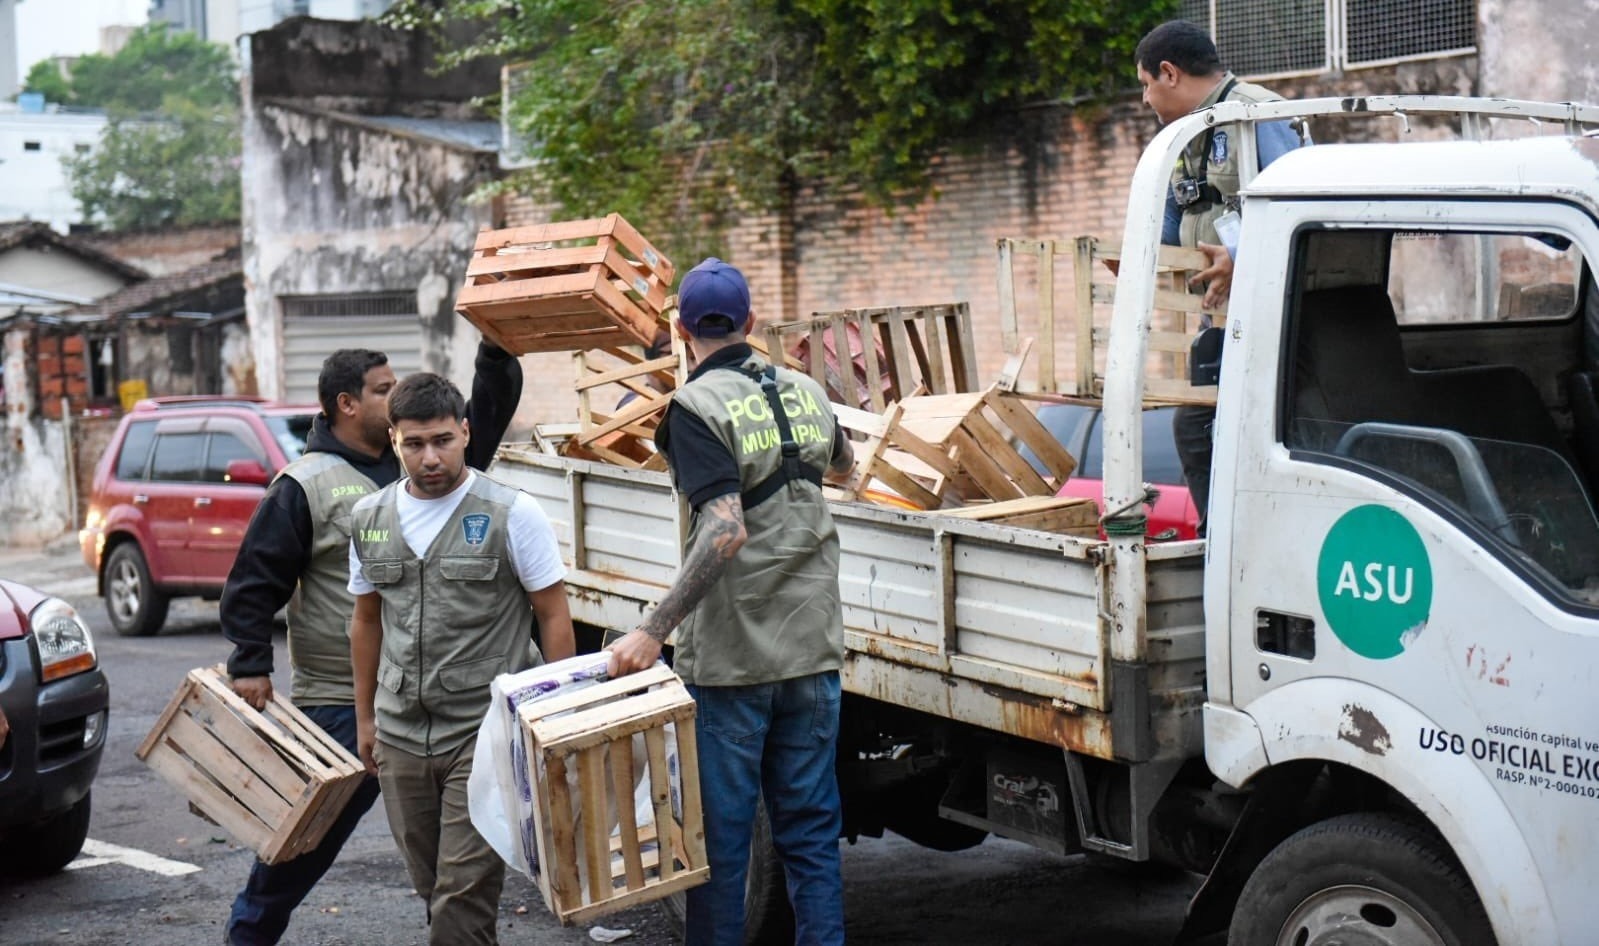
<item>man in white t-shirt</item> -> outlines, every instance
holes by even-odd
[[[544,654],[562,660],[576,652],[558,545],[549,523],[532,497],[466,467],[465,400],[453,384],[438,375],[424,373],[407,377],[391,392],[388,409],[396,450],[409,476],[358,502],[352,512],[349,590],[357,597],[350,630],[359,750],[364,764],[378,776],[391,828],[417,890],[428,904],[431,945],[495,944],[498,905],[505,864],[470,824],[466,789],[477,731],[490,700],[490,683],[499,674],[527,669],[543,659],[528,635],[528,607],[537,617]]]

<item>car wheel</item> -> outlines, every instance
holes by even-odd
[[[1232,946],[1292,946],[1339,942],[1412,946],[1493,946],[1496,939],[1471,883],[1445,843],[1428,826],[1389,815],[1364,813],[1339,816],[1303,829],[1278,845],[1251,875],[1237,903],[1227,942]]]
[[[117,633],[124,636],[149,636],[159,631],[168,615],[169,598],[154,587],[145,559],[136,543],[126,542],[113,549],[106,566],[105,599],[109,619]]]
[[[746,910],[744,946],[776,946],[794,943],[794,917],[787,893],[785,873],[774,844],[768,815],[763,801],[758,805],[752,833],[751,855],[746,880],[745,910]],[[681,936],[686,919],[686,894],[679,892],[665,898],[660,902]]]
[[[8,853],[2,863],[7,872],[17,876],[40,877],[59,872],[78,855],[85,841],[90,820],[91,801],[88,793],[75,805],[38,825],[10,832],[3,847]]]

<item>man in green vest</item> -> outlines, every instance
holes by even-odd
[[[700,775],[711,880],[687,893],[686,946],[743,946],[746,875],[756,807],[763,794],[796,918],[796,943],[843,943],[842,887],[838,842],[842,821],[835,770],[843,652],[837,533],[821,490],[823,471],[846,475],[854,459],[822,388],[806,375],[767,364],[745,341],[753,325],[748,286],[737,268],[711,257],[686,274],[680,286],[677,328],[696,357],[697,369],[675,395],[656,441],[667,457],[676,489],[685,494],[695,513],[682,567],[657,608],[611,648],[610,672],[614,677],[653,665],[668,634],[678,629],[673,666],[696,699]]]
[[[576,652],[559,548],[550,524],[532,497],[468,468],[464,459],[471,439],[463,397],[448,379],[422,372],[403,379],[389,396],[388,413],[395,446],[408,476],[357,502],[352,513],[348,589],[356,597],[350,632],[359,754],[369,770],[378,776],[390,825],[416,890],[426,902],[431,946],[466,946],[497,943],[496,922],[505,864],[470,823],[467,788],[478,729],[490,701],[490,684],[497,675],[528,669],[543,659],[529,637],[529,613],[537,617],[544,653],[558,661]]]
[[[1162,243],[1200,249],[1211,263],[1192,280],[1204,288],[1203,305],[1213,309],[1225,303],[1230,292],[1237,236],[1226,236],[1238,222],[1240,181],[1238,135],[1234,126],[1220,126],[1190,142],[1174,168],[1163,222]],[[1224,101],[1254,103],[1281,100],[1281,96],[1239,79],[1223,67],[1213,41],[1203,28],[1179,19],[1162,24],[1145,35],[1135,50],[1136,73],[1143,90],[1143,100],[1164,124]],[[1207,523],[1214,408],[1186,405],[1175,412],[1173,422],[1177,449],[1199,518],[1199,534],[1204,535]],[[1301,142],[1289,121],[1258,123],[1255,128],[1259,166],[1263,168]]]
[[[325,358],[317,381],[322,413],[313,420],[303,456],[286,466],[273,481],[248,525],[222,595],[220,621],[223,634],[235,647],[227,663],[234,691],[259,710],[272,698],[274,615],[288,605],[288,641],[293,703],[352,753],[357,750],[354,695],[349,656],[348,628],[354,600],[347,590],[350,513],[357,499],[398,479],[401,467],[389,439],[387,399],[397,380],[385,354],[363,349],[340,349]],[[377,779],[366,779],[315,850],[274,866],[255,861],[246,883],[234,901],[225,930],[225,940],[235,946],[270,946],[281,941],[294,910],[328,869],[361,818],[378,797]],[[523,382],[517,359],[489,342],[479,343],[468,418],[478,435],[466,460],[480,470],[489,464],[518,404]]]

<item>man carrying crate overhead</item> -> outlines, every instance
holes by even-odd
[[[304,455],[284,468],[270,486],[249,523],[223,591],[220,613],[221,632],[235,647],[227,662],[234,691],[258,710],[272,699],[274,616],[287,605],[293,703],[352,753],[357,752],[353,686],[349,660],[348,627],[354,601],[348,590],[349,513],[358,499],[396,480],[402,471],[389,439],[387,399],[397,380],[385,354],[363,349],[339,349],[325,358],[317,382],[322,413],[314,419]],[[330,866],[357,823],[378,797],[377,780],[366,780],[314,850],[273,866],[256,861],[226,923],[225,940],[235,946],[271,946],[281,940],[295,909]],[[479,344],[468,416],[477,436],[467,454],[467,464],[482,470],[489,464],[518,404],[522,388],[521,367],[509,353],[486,341]]]
[[[838,477],[849,473],[854,459],[822,388],[808,376],[766,363],[745,340],[753,327],[748,286],[739,269],[710,257],[684,276],[679,291],[677,329],[694,352],[698,366],[670,404],[656,441],[695,513],[682,568],[656,610],[611,648],[610,673],[616,677],[654,664],[669,633],[678,628],[674,667],[697,702],[698,753],[710,881],[687,892],[686,946],[743,946],[745,882],[757,801],[764,794],[796,921],[796,942],[810,944],[843,943],[842,887],[838,841],[842,824],[835,766],[844,649],[837,534],[821,489],[824,470]]]
[[[531,496],[467,468],[464,458],[470,441],[464,400],[453,384],[433,373],[409,375],[392,390],[388,407],[394,443],[409,476],[359,501],[352,511],[348,587],[356,599],[350,629],[358,745],[363,763],[378,776],[391,828],[414,885],[427,904],[431,946],[468,946],[497,943],[497,913],[506,864],[471,824],[466,796],[477,732],[488,708],[494,677],[527,669],[543,659],[529,636],[530,614],[537,616],[544,653],[555,661],[574,655],[575,646],[558,543],[549,522]]]

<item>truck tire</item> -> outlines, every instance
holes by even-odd
[[[2,847],[9,852],[0,866],[13,876],[42,877],[58,872],[74,859],[82,849],[89,825],[91,806],[90,795],[86,795],[70,808],[37,825],[9,832]]]
[[[769,818],[763,801],[758,806],[753,828],[750,860],[746,883],[746,897],[745,946],[785,946],[794,942],[794,917],[787,893],[784,870],[773,843]],[[676,893],[662,900],[662,906],[681,936],[684,930],[686,915],[686,894]]]
[[[1303,946],[1344,941],[1400,946],[1496,946],[1490,924],[1468,878],[1442,840],[1426,825],[1389,814],[1362,813],[1337,816],[1301,830],[1278,845],[1253,872],[1239,897],[1227,941],[1232,946]]]
[[[169,598],[155,587],[147,563],[136,542],[126,541],[114,548],[105,566],[105,600],[107,612],[114,629],[122,636],[149,636],[158,632],[164,623],[168,612]]]

